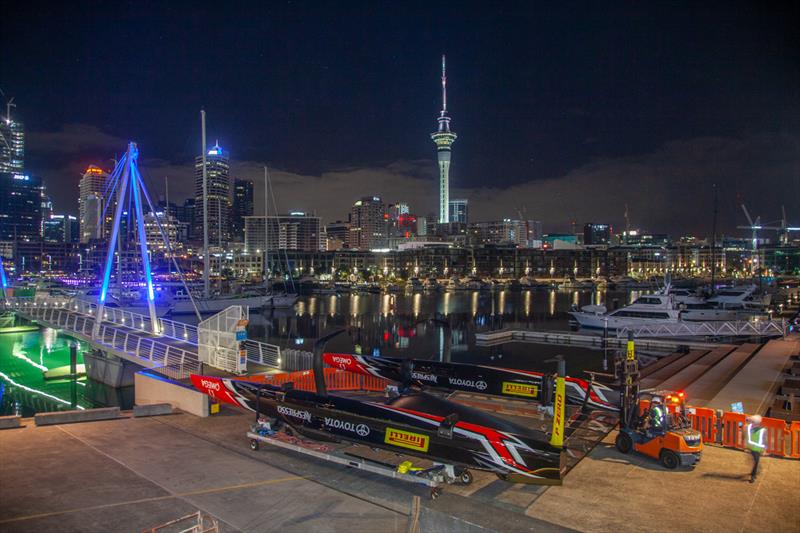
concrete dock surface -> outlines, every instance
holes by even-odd
[[[37,428],[27,419],[24,428],[0,431],[0,531],[140,531],[199,510],[219,518],[221,531],[289,531],[406,532],[415,496],[423,502],[418,531],[674,531],[800,531],[800,461],[763,458],[761,475],[755,484],[746,483],[750,455],[739,451],[708,447],[700,464],[694,471],[667,472],[655,462],[640,456],[624,456],[613,448],[613,433],[570,472],[561,488],[509,484],[488,473],[475,472],[475,482],[468,486],[447,486],[439,499],[431,501],[426,487],[400,482],[281,450],[250,451],[244,434],[253,416],[225,409],[218,415],[204,419],[185,414],[152,418],[132,418]]]

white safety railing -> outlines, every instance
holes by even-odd
[[[275,368],[284,368],[281,366],[282,360],[280,347],[270,344],[249,339],[241,343],[247,352],[247,359],[252,362]]]
[[[620,327],[616,329],[616,336],[622,338],[627,337],[631,331],[635,337],[676,337],[697,336],[720,337],[743,336],[756,336],[760,337],[783,336],[787,335],[787,326],[784,320],[777,321],[773,320],[755,320],[751,321],[715,322],[681,322],[666,324],[646,324]]]
[[[46,297],[35,299],[21,299],[11,298],[0,302],[0,308],[9,310],[35,308],[64,308],[76,313],[92,317],[96,315],[97,305],[86,301],[75,299]],[[153,335],[149,316],[121,309],[105,306],[103,321]],[[281,348],[276,345],[255,340],[247,339],[243,344],[247,352],[248,361],[276,368],[281,368]],[[158,319],[161,336],[187,342],[194,345],[198,345],[198,333],[197,326],[161,318]]]
[[[196,351],[171,345],[156,338],[145,336],[139,331],[120,328],[117,324],[106,322],[101,323],[97,336],[92,336],[95,319],[91,316],[80,314],[71,309],[68,301],[59,301],[50,300],[35,302],[5,302],[2,306],[49,326],[61,329],[68,333],[77,334],[89,339],[93,342],[113,349],[124,358],[146,367],[151,368],[168,376],[179,379],[200,371],[200,366]]]

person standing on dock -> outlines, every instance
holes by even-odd
[[[762,418],[759,414],[748,417],[748,423],[746,427],[746,444],[753,458],[753,466],[749,482],[752,483],[756,480],[760,458],[766,449],[765,438],[765,429],[761,426]]]

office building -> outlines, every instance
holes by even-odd
[[[474,244],[487,244],[512,245],[522,248],[539,248],[541,244],[541,221],[530,220],[502,219],[504,220],[473,223],[468,226],[468,233],[471,240]]]
[[[437,155],[439,171],[439,202],[438,223],[448,223],[450,219],[449,190],[449,175],[451,159],[451,146],[458,136],[450,130],[450,118],[447,113],[446,72],[446,66],[445,57],[443,54],[442,59],[442,76],[441,80],[442,90],[442,107],[438,121],[438,127],[437,131],[431,134],[431,138],[435,143],[437,147]]]
[[[13,119],[10,111],[12,107],[16,107],[12,102],[8,102],[6,116],[0,119],[0,173],[24,174],[24,154],[25,144],[23,124]]]
[[[4,172],[0,172],[0,240],[18,240],[22,241],[39,240],[42,235],[42,187],[40,178],[23,174]]]
[[[583,230],[583,244],[591,246],[596,245],[609,245],[611,236],[610,233],[610,227],[608,224],[586,223]]]
[[[230,203],[229,154],[216,143],[206,154],[207,196],[208,214],[207,218],[208,230],[208,245],[223,248],[230,240]],[[198,243],[203,241],[204,210],[203,195],[203,156],[197,156],[195,163],[195,208],[193,237]]]
[[[456,199],[449,201],[449,221],[464,224],[469,224],[468,215],[468,199]]]
[[[385,209],[385,205],[379,196],[374,197],[364,197],[354,203],[351,209],[349,243],[350,248],[360,250],[383,248],[387,247],[388,221],[389,216]]]
[[[350,222],[336,221],[326,225],[325,229],[326,237],[326,250],[336,250],[349,247],[349,240]]]
[[[106,187],[109,179],[109,174],[99,167],[90,165],[85,171],[79,183],[79,243],[86,243],[93,239],[110,239],[110,232],[113,221],[114,211],[116,204],[116,192],[112,198],[112,203],[107,210],[104,205],[107,195]]]
[[[322,238],[321,221],[319,217],[299,212],[293,212],[286,215],[254,216],[244,216],[245,227],[244,232],[245,252],[261,254],[267,252],[272,253],[282,250],[320,251],[325,249],[325,243]],[[276,261],[270,259],[271,264]]]
[[[74,244],[79,242],[79,222],[76,216],[70,215],[65,215],[51,214],[48,219],[43,219],[43,238],[46,242]]]
[[[254,185],[252,180],[241,180],[237,179],[234,183],[231,225],[232,231],[232,239],[237,242],[243,242],[244,236],[244,217],[254,215],[254,193],[253,191]]]

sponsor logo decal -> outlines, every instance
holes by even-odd
[[[472,388],[479,390],[485,390],[488,386],[486,382],[481,380],[476,381],[472,380],[457,378],[448,378],[449,384],[457,386]]]
[[[428,381],[433,383],[437,383],[437,376],[432,374],[425,373],[419,372],[411,372],[411,378],[423,381]]]
[[[290,417],[295,418],[309,422],[311,421],[311,415],[308,411],[300,410],[284,406],[278,406],[277,409],[278,413]]]
[[[339,356],[332,356],[331,358],[333,362],[334,363],[340,365],[345,366],[349,365],[353,363],[353,361],[351,357]]]
[[[419,451],[427,452],[429,444],[429,436],[388,427],[387,426],[384,441],[384,443]]]
[[[506,394],[533,398],[538,396],[538,389],[537,385],[521,383],[507,382],[502,382],[502,394]]]
[[[350,432],[355,433],[360,436],[364,437],[370,434],[370,429],[365,423],[358,424],[351,422],[328,417],[324,417],[324,422],[325,426]]]
[[[220,383],[216,381],[212,381],[204,379],[202,379],[201,382],[202,387],[203,387],[208,390],[219,391],[220,389]]]

